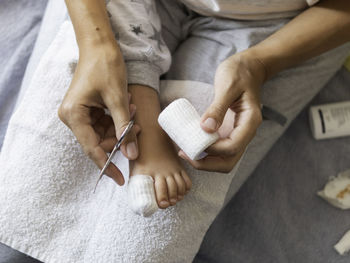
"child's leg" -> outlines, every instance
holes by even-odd
[[[137,112],[135,116],[136,123],[141,126],[141,132],[138,137],[139,151],[140,154],[138,159],[131,164],[131,176],[138,174],[143,174],[152,176],[154,180],[156,198],[160,208],[166,208],[170,205],[175,205],[177,201],[183,200],[184,195],[191,189],[191,181],[181,164],[171,141],[164,131],[162,130],[157,121],[158,116],[160,112],[160,106],[157,93],[152,89],[148,87],[139,85],[129,85],[129,89],[132,95],[132,102],[137,106]]]
[[[141,133],[138,138],[139,142],[139,151],[140,155],[137,161],[132,164],[131,175],[141,174],[145,175],[149,175],[154,179],[155,191],[157,201],[159,208],[166,208],[170,205],[174,205],[178,201],[182,199],[191,186],[191,182],[189,178],[179,162],[179,158],[173,148],[173,144],[168,137],[162,130],[158,124],[157,119],[160,112],[160,107],[157,93],[160,75],[164,73],[168,70],[171,61],[170,52],[162,37],[161,27],[161,23],[154,0],[144,1],[120,1],[112,0],[106,5],[110,15],[111,25],[124,57],[127,70],[129,88],[132,95],[132,99],[137,108],[135,119],[137,123],[141,126]],[[175,47],[180,39],[176,38],[172,42]],[[171,28],[180,28],[180,23]],[[185,17],[181,10],[181,18]],[[130,183],[130,189],[133,189]],[[154,204],[154,196],[152,199]]]

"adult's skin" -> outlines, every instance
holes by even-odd
[[[72,131],[81,145],[84,151],[97,165],[101,169],[108,158],[107,154],[113,147],[130,120],[130,112],[135,113],[135,105],[129,105],[129,99],[127,90],[126,71],[122,55],[111,28],[104,0],[65,0],[73,24],[79,49],[79,61],[72,81],[58,112],[60,118]],[[138,158],[138,152],[136,135],[138,128],[136,125],[126,138],[121,150],[126,157],[132,160]],[[113,179],[120,185],[124,184],[124,179],[119,169],[112,162],[106,171],[107,175]],[[112,118],[104,113],[104,108],[109,108]]]
[[[260,106],[260,88],[264,82],[279,72],[345,43],[350,40],[350,2],[346,0],[323,0],[317,5],[308,9],[296,17],[286,25],[268,38],[257,45],[230,57],[220,64],[216,72],[215,81],[215,97],[213,102],[202,117],[202,128],[208,132],[219,131],[230,135],[225,139],[221,139],[207,150],[210,156],[198,161],[191,161],[181,150],[178,155],[187,160],[194,168],[202,170],[224,172],[231,171],[256,133],[258,127],[262,121]],[[120,53],[116,55],[121,57],[120,51],[111,33],[101,41],[94,40],[96,24],[102,28],[98,22],[98,18],[104,21],[103,31],[110,31],[107,14],[104,5],[104,1],[82,0],[66,0],[76,32],[81,55],[79,64],[83,63],[85,57],[102,55]],[[80,116],[79,108],[68,107],[66,114],[62,114],[63,119],[69,119],[70,125],[84,129],[88,127],[79,125],[80,119],[76,118],[70,119],[66,117],[70,114]],[[75,73],[74,79],[78,73],[81,78],[88,76],[92,78],[100,78],[99,72],[95,73],[88,70],[88,66],[80,71]],[[87,101],[87,105],[94,105],[95,101],[101,98],[97,88],[91,87],[92,91]],[[76,103],[83,95],[78,92],[83,90],[78,90],[72,96],[68,92],[64,102],[71,101],[68,105]],[[92,134],[76,128],[74,133],[83,146],[89,140],[79,140],[79,133]],[[114,72],[116,68],[107,63],[104,69],[107,72]],[[126,110],[125,91],[118,93]],[[116,124],[117,132],[119,128],[117,114],[112,116]],[[84,42],[97,42],[99,47],[96,51],[96,45],[85,45]],[[73,1],[77,5],[84,5],[85,9],[73,8]],[[232,111],[236,113],[234,120],[231,113],[224,119],[225,113]],[[95,2],[99,2],[99,8],[93,8]],[[106,91],[113,88],[106,85]],[[233,131],[231,125],[235,119]],[[73,82],[71,87],[75,87]]]
[[[185,159],[195,168],[202,170],[227,172],[231,171],[256,133],[257,129],[261,122],[260,100],[259,91],[263,83],[279,72],[336,47],[350,41],[350,0],[321,0],[320,3],[308,9],[293,19],[286,25],[269,37],[255,46],[228,58],[218,67],[215,77],[215,97],[213,102],[203,115],[201,125],[206,132],[213,132],[218,130],[220,126],[230,127],[231,118],[223,119],[228,109],[235,111],[236,115],[234,124],[235,128],[228,138],[220,140],[207,149],[209,156],[199,161],[190,160],[181,150],[179,156]]]

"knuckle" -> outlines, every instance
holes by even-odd
[[[63,102],[59,108],[58,111],[58,115],[60,119],[64,122],[68,122],[68,120],[69,120],[76,116],[76,110],[77,108],[75,104],[70,102]]]

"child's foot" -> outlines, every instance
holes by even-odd
[[[158,207],[164,209],[175,204],[183,199],[185,194],[190,190],[192,184],[190,179],[181,164],[171,141],[158,124],[153,127],[149,126],[145,129],[142,130],[138,138],[139,149],[140,153],[139,157],[136,161],[132,161],[130,171],[130,176],[138,174],[150,175],[154,180],[155,191]]]

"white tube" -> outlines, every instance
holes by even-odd
[[[309,120],[312,133],[316,140],[323,139],[340,137],[345,136],[350,136],[350,101],[328,104],[319,105],[310,107],[309,112]]]

